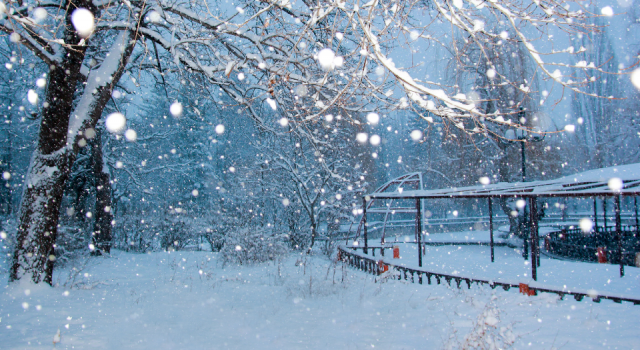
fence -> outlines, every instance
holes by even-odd
[[[440,284],[443,280],[450,285],[453,280],[458,288],[464,282],[470,290],[472,283],[479,285],[485,284],[493,288],[500,287],[507,291],[513,287],[522,289],[521,283],[500,281],[494,281],[456,275],[451,275],[398,265],[381,260],[376,260],[372,257],[356,251],[361,247],[348,247],[338,246],[338,259],[362,271],[375,275],[381,275],[385,266],[398,272],[397,279],[402,279],[416,283],[423,284],[424,277],[429,285],[434,281]],[[573,291],[557,290],[527,285],[528,292],[535,295],[539,292],[553,293],[558,294],[562,300],[566,294],[573,296],[575,300],[580,301],[586,296],[591,297],[594,302],[599,302],[603,299],[607,299],[617,303],[624,301],[633,303],[635,305],[640,305],[640,299],[611,295],[591,295],[585,291]]]

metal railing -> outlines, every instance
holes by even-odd
[[[444,280],[449,286],[453,280],[458,288],[464,282],[470,290],[472,284],[480,285],[485,284],[489,286],[493,289],[500,287],[507,291],[511,288],[522,288],[521,283],[489,280],[471,277],[433,272],[418,268],[412,268],[400,265],[393,264],[383,260],[377,260],[370,256],[364,254],[357,251],[361,247],[348,247],[338,246],[338,260],[342,261],[353,267],[365,272],[378,276],[382,274],[385,266],[390,269],[397,271],[397,275],[391,275],[400,280],[410,281],[413,283],[423,284],[425,277],[429,286],[434,282],[441,285]],[[604,294],[593,295],[586,291],[566,290],[558,290],[527,285],[529,293],[534,295],[540,292],[553,293],[559,295],[562,300],[567,295],[573,296],[575,300],[580,301],[586,296],[591,298],[595,302],[599,302],[603,299],[607,299],[617,303],[624,301],[633,303],[635,305],[640,305],[640,299]]]

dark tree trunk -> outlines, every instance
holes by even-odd
[[[312,228],[311,241],[309,246],[309,250],[310,252],[315,243],[316,236],[317,234],[315,224]]]
[[[92,149],[93,168],[96,184],[96,197],[94,231],[93,230],[92,239],[95,249],[95,253],[99,255],[103,253],[110,254],[112,236],[111,227],[112,217],[111,206],[112,206],[110,176],[103,158],[102,150],[101,131],[96,130],[96,136],[92,143],[93,151]]]
[[[63,62],[59,66],[51,65],[49,73],[49,81],[41,122],[37,146],[32,157],[26,179],[21,204],[16,246],[10,273],[10,281],[17,280],[27,274],[34,283],[45,282],[51,284],[54,259],[54,248],[57,232],[59,210],[65,183],[69,174],[72,161],[66,146],[70,114],[73,106],[74,92],[81,77],[80,70],[85,54],[86,46],[80,46],[66,52]],[[71,22],[71,11],[66,16],[65,42],[80,42]]]
[[[71,160],[66,152],[49,157],[36,152],[32,159],[22,198],[17,239],[10,275],[12,281],[17,280],[26,275],[30,275],[31,280],[35,283],[45,282],[51,284],[52,271],[55,259],[54,246],[57,235],[57,230],[59,210],[65,183],[68,177]]]
[[[11,183],[12,183],[11,179],[5,179],[0,180],[0,214],[3,215],[8,216],[12,213],[13,205],[13,194]],[[14,137],[11,128],[14,126],[7,126],[6,135],[6,146],[1,158],[0,159],[0,174],[4,175],[4,171],[12,175],[13,157],[13,141]],[[2,224],[0,222],[0,229]]]
[[[311,239],[310,244],[307,251],[307,254],[310,254],[315,243],[316,238],[317,234],[317,224],[312,214],[311,219]]]
[[[84,138],[83,133],[90,128],[94,128],[110,97],[113,87],[121,77],[137,38],[135,32],[129,31],[116,39],[117,50],[112,50],[111,55],[119,57],[120,61],[115,71],[102,72],[99,67],[96,74],[110,76],[111,80],[103,85],[95,85],[96,78],[91,75],[73,113],[74,93],[81,76],[80,69],[84,57],[86,46],[78,46],[68,51],[60,65],[51,67],[46,101],[47,105],[43,110],[38,143],[27,174],[20,210],[17,240],[10,272],[10,281],[15,281],[26,277],[37,283],[45,282],[51,284],[55,258],[54,249],[57,232],[59,211],[64,188],[74,161],[79,149],[78,142]],[[71,11],[67,13],[65,42],[79,42],[70,20]],[[91,9],[91,3],[80,2],[73,5]]]

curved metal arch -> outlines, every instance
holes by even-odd
[[[397,192],[402,193],[406,186],[409,185],[418,190],[423,189],[423,181],[421,172],[413,172],[405,174],[393,179],[378,187],[373,193],[392,193]],[[384,243],[388,218],[390,213],[392,210],[392,205],[395,199],[391,199],[391,202],[384,206],[377,208],[373,207],[374,203],[376,203],[376,199],[372,198],[366,202],[366,211],[371,212],[384,213],[383,234],[382,232],[381,243]],[[358,241],[364,225],[364,210],[359,223],[354,240],[354,241]],[[408,208],[402,208],[402,210],[408,210]],[[384,202],[384,199],[379,201]],[[347,244],[348,242],[348,236],[347,238]]]

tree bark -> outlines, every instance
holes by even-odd
[[[66,146],[69,121],[69,115],[72,109],[74,92],[81,77],[80,70],[85,54],[86,46],[81,46],[65,52],[65,57],[60,65],[51,65],[49,73],[49,81],[46,98],[43,110],[37,146],[31,160],[24,187],[19,215],[19,223],[16,246],[10,273],[10,281],[15,281],[28,274],[34,283],[45,282],[51,284],[54,259],[54,247],[57,231],[59,210],[65,183],[68,177],[72,161]],[[71,13],[67,12],[65,23],[65,42],[73,43],[80,41],[71,22]]]
[[[311,241],[307,251],[307,254],[310,254],[315,243],[316,235],[317,235],[317,231],[316,227],[317,225],[315,221],[316,220],[313,220],[311,226],[312,231],[311,234]]]
[[[136,43],[136,32],[126,31],[116,39],[111,53],[119,58],[119,64],[113,69],[107,64],[90,73],[87,84],[73,111],[75,89],[81,77],[80,70],[87,46],[79,46],[67,52],[60,66],[52,66],[49,77],[46,104],[43,110],[38,145],[33,155],[27,175],[20,210],[17,240],[10,272],[10,282],[29,277],[34,283],[44,282],[51,284],[55,258],[54,252],[60,206],[64,188],[74,161],[80,147],[78,143],[87,129],[95,127],[111,95],[113,87],[119,80]],[[71,23],[69,11],[66,23],[67,42],[79,42]],[[102,84],[96,84],[96,76],[107,80]]]
[[[113,217],[111,210],[112,203],[111,196],[111,192],[110,175],[104,162],[102,150],[101,131],[96,130],[96,136],[92,143],[93,170],[96,183],[96,201],[94,217],[95,217],[94,228],[92,235],[92,239],[96,255],[100,255],[104,253],[110,254],[111,242],[112,239],[111,224]]]

